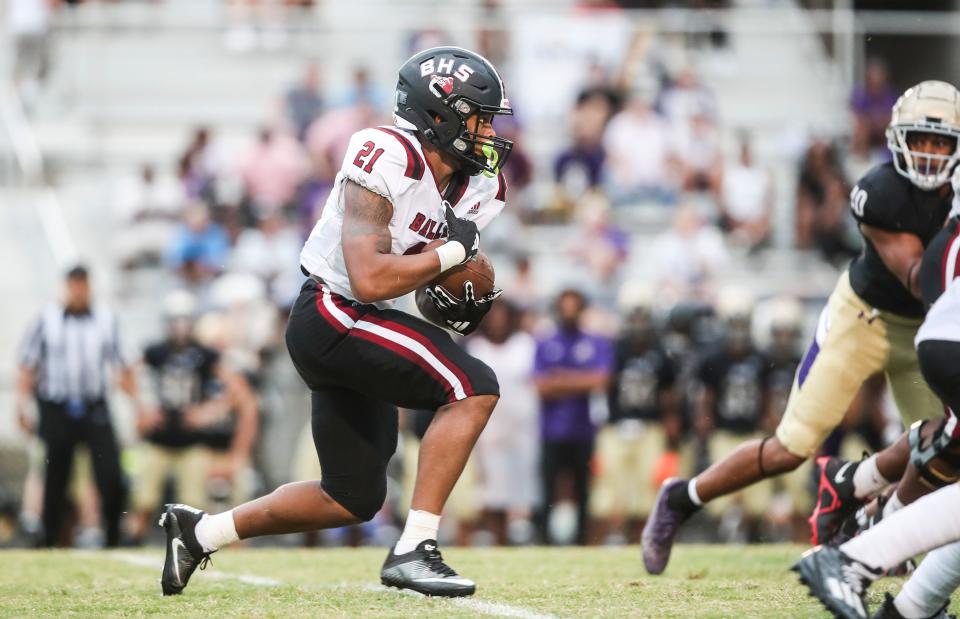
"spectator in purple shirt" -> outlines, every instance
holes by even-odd
[[[889,158],[889,152],[886,148],[885,131],[890,121],[892,107],[897,99],[897,93],[889,83],[887,69],[881,60],[873,59],[866,65],[863,85],[857,87],[851,97],[851,108],[855,119],[851,141],[851,149],[854,154],[866,158],[875,153],[882,153],[885,158]]]
[[[586,541],[586,526],[590,476],[590,463],[593,451],[595,427],[590,415],[590,394],[606,392],[612,361],[612,345],[606,338],[586,333],[580,327],[581,317],[588,304],[584,294],[574,289],[567,289],[560,293],[555,304],[557,331],[538,341],[535,354],[534,381],[540,400],[540,429],[542,445],[541,473],[543,486],[543,503],[539,523],[544,541],[551,542],[547,529],[560,477],[570,475],[578,512],[576,542],[583,545]]]

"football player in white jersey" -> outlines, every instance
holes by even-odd
[[[291,313],[286,339],[293,362],[312,392],[312,427],[323,479],[284,485],[270,494],[220,514],[209,515],[188,506],[170,505],[160,520],[167,532],[167,554],[161,583],[165,595],[181,593],[193,571],[220,547],[239,539],[344,526],[370,520],[382,507],[386,492],[386,466],[397,444],[397,407],[438,411],[422,442],[414,494],[404,531],[381,568],[382,583],[438,596],[472,595],[476,585],[444,564],[436,540],[441,511],[500,395],[495,373],[456,344],[444,329],[392,308],[391,301],[429,283],[441,273],[470,259],[479,251],[479,231],[504,208],[506,185],[500,171],[513,145],[494,133],[494,116],[512,114],[499,73],[485,58],[467,50],[446,46],[417,53],[400,68],[395,103],[395,125],[361,130],[352,137],[329,199],[301,254],[301,268],[309,276]],[[437,304],[447,326],[463,335],[475,329],[499,291],[477,299],[467,285],[460,301]],[[422,253],[424,245],[439,238],[447,240],[436,249]]]

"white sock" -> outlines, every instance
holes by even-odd
[[[214,515],[207,514],[203,516],[196,526],[195,533],[198,541],[203,548],[205,552],[213,552],[224,546],[239,540],[234,521],[233,510]]]
[[[698,507],[703,505],[703,502],[700,498],[698,494],[696,489],[696,485],[697,479],[693,477],[689,482],[687,486],[688,491],[688,495],[691,501]]]
[[[901,509],[906,505],[899,499],[898,492],[894,492],[887,501],[883,509],[883,518],[885,519]]]
[[[429,539],[436,540],[441,516],[424,511],[411,509],[408,514],[404,529],[394,549],[394,554],[399,555],[413,551],[422,542]]]
[[[909,579],[895,599],[895,605],[900,614],[909,619],[920,619],[932,616],[949,600],[951,595],[960,584],[960,543],[954,543],[936,549],[929,553]]]
[[[919,554],[949,543],[960,540],[960,518],[955,517],[960,510],[960,486],[954,484],[926,496],[884,518],[881,522],[840,546],[841,550],[850,557],[874,568],[888,570]]]
[[[885,488],[890,485],[890,482],[882,476],[877,467],[877,453],[859,463],[853,475],[854,496],[859,499],[865,499],[878,493]]]

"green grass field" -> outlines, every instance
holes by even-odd
[[[790,545],[752,546],[703,546],[679,545],[667,573],[659,577],[646,576],[637,548],[594,548],[448,549],[445,557],[457,570],[479,582],[476,596],[460,600],[432,599],[380,587],[378,575],[384,552],[378,549],[260,550],[227,550],[216,555],[214,562],[205,572],[197,572],[183,596],[162,599],[158,582],[161,548],[122,552],[0,551],[0,617],[162,615],[166,616],[365,617],[579,617],[824,617],[825,613],[787,570],[804,548]],[[889,579],[871,589],[871,607],[876,608],[884,592],[897,585]]]

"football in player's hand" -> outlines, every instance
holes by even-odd
[[[495,273],[492,264],[485,254],[479,252],[475,257],[462,264],[445,271],[427,285],[416,290],[415,298],[418,309],[426,319],[440,326],[446,326],[444,321],[432,300],[426,292],[427,286],[441,286],[449,296],[460,302],[464,299],[464,286],[469,280],[473,286],[475,299],[480,299],[494,290],[495,286]],[[422,252],[432,251],[446,241],[439,238],[423,247]]]

